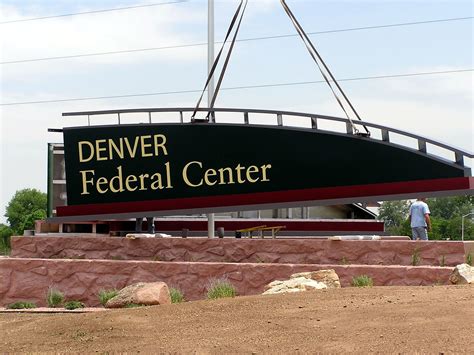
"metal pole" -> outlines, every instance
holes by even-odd
[[[214,0],[208,0],[208,73],[210,73],[214,60]],[[208,222],[208,238],[214,238],[215,234],[214,213],[207,214]],[[214,78],[211,78],[208,87],[208,108],[210,106],[214,92]],[[211,112],[210,117],[210,122],[214,122],[214,116]]]

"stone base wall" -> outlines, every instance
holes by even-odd
[[[222,239],[194,238],[141,238],[133,240],[114,237],[62,237],[16,237],[12,238],[12,256],[19,258],[76,259],[135,260],[186,262],[251,263],[320,264],[407,265],[412,266],[415,258],[416,265],[453,266],[464,262],[469,252],[474,258],[474,242],[440,241],[381,240],[377,241],[333,241],[325,239],[242,239],[226,238]]]
[[[205,299],[206,285],[209,279],[227,277],[236,287],[239,295],[249,295],[262,293],[265,285],[276,279],[287,279],[292,273],[332,268],[339,274],[342,286],[349,286],[353,276],[367,275],[373,278],[375,286],[447,284],[452,267],[410,266],[330,265],[277,264],[255,263],[221,263],[130,261],[96,260],[65,260],[0,258],[0,307],[19,300],[33,301],[39,306],[46,306],[45,297],[49,287],[54,287],[62,291],[69,300],[80,300],[90,307],[99,305],[98,294],[101,289],[121,288],[137,282],[165,281],[170,287],[177,287],[183,291],[187,300]]]

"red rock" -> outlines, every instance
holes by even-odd
[[[155,305],[172,304],[167,284],[163,282],[153,282],[149,283],[141,282],[126,287],[120,290],[116,296],[109,300],[106,304],[106,308],[121,308],[125,307],[129,304],[148,305]]]
[[[253,262],[303,264],[341,264],[348,263],[374,265],[410,265],[416,248],[420,257],[419,265],[440,266],[443,257],[445,266],[453,266],[465,262],[465,255],[474,255],[474,242],[442,241],[381,240],[377,241],[334,241],[323,239],[238,239],[226,238],[222,239],[194,238],[146,238],[131,240],[124,238],[102,237],[77,237],[73,236],[57,237],[16,237],[12,238],[12,256],[26,258],[59,258],[109,259],[116,258],[127,260],[191,261],[222,262]]]
[[[110,260],[73,260],[8,258],[0,260],[0,306],[21,300],[34,301],[39,306],[46,306],[45,295],[51,285],[65,293],[67,298],[82,301],[88,306],[99,306],[98,294],[100,290],[118,288],[139,282],[155,282],[159,280],[171,286],[181,288],[187,300],[205,299],[207,280],[214,278],[228,277],[236,288],[239,295],[261,294],[265,285],[277,279],[287,279],[294,273],[330,269],[334,269],[339,276],[342,287],[349,286],[353,276],[367,275],[373,278],[375,285],[432,285],[439,282],[447,285],[452,268],[424,266],[417,267],[407,266],[359,265],[338,265],[243,263],[169,262]],[[46,275],[35,273],[38,268],[48,271]]]

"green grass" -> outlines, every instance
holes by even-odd
[[[170,296],[172,304],[173,303],[181,303],[185,301],[185,299],[183,293],[177,288],[175,288],[171,287],[169,291],[170,291]]]
[[[343,256],[340,263],[342,264],[340,265],[349,265],[350,263],[346,257],[344,256]]]
[[[11,249],[9,245],[5,240],[1,239],[0,240],[0,255],[4,255],[6,256],[10,255],[11,251]]]
[[[129,303],[127,304],[126,304],[124,308],[135,308],[142,307],[145,305],[133,303]]]
[[[72,310],[80,308],[84,308],[85,307],[84,303],[75,300],[71,300],[71,301],[66,302],[64,306],[65,309]]]
[[[366,275],[359,275],[361,276],[353,277],[352,280],[351,285],[355,287],[371,287],[373,286],[373,282],[372,278]]]
[[[112,298],[116,296],[118,294],[118,290],[114,289],[109,289],[111,290],[103,290],[99,291],[98,297],[99,297],[100,304],[103,306]]]
[[[207,289],[207,299],[214,299],[230,297],[235,297],[237,293],[235,288],[227,279],[223,278],[221,279],[211,279],[208,284]]]
[[[49,288],[47,294],[46,299],[48,306],[52,308],[56,308],[62,305],[64,301],[64,294],[60,291],[54,288]]]
[[[419,265],[421,260],[419,248],[415,248],[412,255],[412,260],[411,264],[412,266],[416,266]]]
[[[445,255],[442,255],[440,259],[440,266],[442,267],[446,266],[446,260]]]
[[[471,266],[473,266],[473,257],[471,253],[468,253],[466,256],[466,263]]]
[[[32,302],[24,301],[19,301],[14,303],[13,303],[6,306],[7,309],[29,309],[36,308],[36,304]]]

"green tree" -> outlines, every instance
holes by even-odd
[[[462,225],[462,216],[474,211],[474,196],[456,196],[454,197],[433,198],[427,200],[430,210],[433,230],[430,234],[430,239],[443,239],[460,240],[462,233],[461,227]],[[466,218],[464,221],[464,232],[465,240],[474,240],[474,224],[472,223],[472,219]]]
[[[5,255],[9,254],[10,248],[10,239],[13,234],[13,230],[7,226],[3,224],[0,224],[0,255]]]
[[[42,219],[46,218],[47,198],[46,194],[36,189],[24,189],[16,192],[12,199],[10,201],[6,208],[6,213],[5,215],[11,228],[15,234],[22,234],[25,229],[32,229],[34,226],[34,221],[38,219]]]
[[[408,217],[410,203],[406,200],[402,200],[400,201],[389,201],[383,202],[379,210],[379,218],[385,222],[386,229],[390,234],[395,235],[411,235],[409,228]]]
[[[429,235],[429,239],[434,240],[446,239],[457,240],[461,240],[461,220],[462,216],[474,211],[474,196],[456,196],[454,197],[432,198],[427,200],[430,210],[430,214],[432,229]],[[405,200],[400,201],[388,201],[383,203],[380,209],[379,218],[385,221],[387,231],[393,235],[411,235],[411,230],[408,218],[410,202]],[[464,221],[464,240],[474,240],[474,224],[471,219],[467,218]]]
[[[457,196],[453,197],[433,198],[427,200],[431,213],[431,217],[447,219],[450,219],[467,214],[474,210],[474,196]]]

